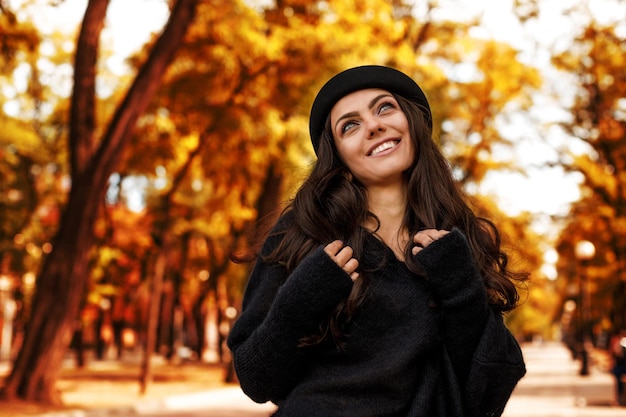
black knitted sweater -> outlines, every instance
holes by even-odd
[[[271,401],[278,405],[275,416],[302,417],[373,417],[396,416],[425,417],[500,416],[515,385],[526,372],[520,348],[503,323],[502,318],[489,307],[483,281],[474,266],[466,238],[455,228],[451,233],[434,242],[416,255],[426,274],[426,278],[411,273],[386,245],[372,235],[366,239],[361,264],[375,265],[384,260],[384,267],[371,277],[367,295],[348,325],[345,347],[338,349],[331,343],[298,348],[298,340],[317,331],[319,324],[350,291],[353,284],[349,276],[326,255],[321,246],[302,261],[290,275],[282,266],[266,264],[259,258],[248,281],[241,314],[230,332],[228,344],[233,354],[236,372],[243,390],[253,400],[260,403]],[[276,247],[279,237],[272,234],[264,244],[262,255],[268,254]]]

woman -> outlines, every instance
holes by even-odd
[[[318,159],[310,175],[265,240],[246,289],[241,316],[234,325],[228,341],[243,391],[256,402],[272,401],[278,405],[276,416],[431,416],[499,416],[517,382],[526,371],[519,347],[504,325],[500,313],[513,309],[519,299],[514,281],[526,279],[526,275],[509,271],[496,229],[489,221],[475,217],[454,181],[448,165],[432,139],[432,119],[428,101],[419,86],[405,74],[384,66],[361,66],[337,74],[322,87],[313,104],[310,121],[310,135]]]

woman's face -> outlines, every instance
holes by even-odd
[[[366,187],[390,185],[403,180],[403,172],[410,168],[414,161],[414,147],[410,134],[406,116],[391,93],[381,89],[365,89],[348,94],[338,101],[331,110],[330,119],[335,145],[341,158],[353,175]]]

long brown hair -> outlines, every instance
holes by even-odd
[[[501,249],[499,232],[491,221],[476,216],[468,205],[468,198],[454,179],[449,165],[434,141],[423,110],[416,104],[398,95],[394,95],[407,117],[415,151],[414,164],[405,173],[408,193],[404,224],[411,236],[425,228],[446,229],[459,228],[468,239],[475,262],[484,279],[490,304],[495,311],[504,312],[514,309],[519,299],[515,282],[524,281],[529,274],[510,271],[507,265],[507,256]],[[263,260],[283,264],[291,272],[303,259],[320,245],[339,239],[352,247],[355,259],[361,259],[365,238],[369,232],[361,226],[369,219],[379,220],[367,208],[366,189],[356,179],[352,179],[347,168],[340,158],[334,144],[330,123],[327,119],[317,153],[318,159],[311,172],[285,210],[294,218],[285,229],[277,232],[281,235],[280,244]],[[320,323],[320,334],[301,340],[302,344],[317,343],[330,337],[339,346],[344,335],[345,326],[366,294],[368,278],[375,270],[365,271],[360,270],[360,275],[347,299],[340,303],[324,323]],[[405,257],[408,268],[419,275],[420,269],[411,256],[411,245],[407,245]]]

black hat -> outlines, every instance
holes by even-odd
[[[312,144],[316,153],[319,146],[320,137],[323,131],[327,117],[335,103],[348,94],[360,90],[370,88],[380,88],[399,95],[420,105],[426,109],[429,126],[432,130],[432,118],[428,101],[418,84],[405,74],[393,68],[375,65],[367,65],[352,68],[339,73],[332,77],[319,91],[313,103],[310,115],[309,128]]]

